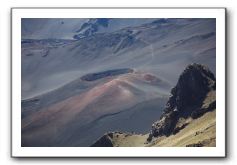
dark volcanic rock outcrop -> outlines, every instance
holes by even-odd
[[[82,80],[87,81],[94,81],[98,79],[104,78],[110,76],[115,76],[123,74],[132,73],[133,71],[133,69],[127,68],[122,68],[124,69],[119,69],[109,70],[101,72],[88,74],[81,77]]]
[[[167,103],[163,113],[160,118],[160,120],[156,122],[152,125],[152,129],[149,136],[148,141],[150,141],[153,137],[164,136],[162,135],[168,136],[177,133],[179,130],[184,128],[186,124],[177,127],[177,123],[180,118],[189,118],[187,117],[197,118],[201,116],[205,113],[209,111],[214,110],[216,106],[216,102],[214,101],[207,106],[203,108],[203,102],[207,95],[211,91],[215,91],[216,87],[216,83],[214,74],[206,67],[202,65],[198,64],[191,64],[186,68],[180,76],[176,86],[171,90],[171,95]]]

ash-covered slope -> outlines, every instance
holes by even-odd
[[[126,68],[124,69],[112,70],[88,74],[58,89],[42,95],[26,100],[22,101],[22,146],[88,146],[106,132],[113,130],[134,131],[137,133],[144,133],[150,126],[155,119],[155,117],[160,115],[161,111],[153,108],[156,107],[162,107],[167,99],[167,91],[170,87],[168,83],[151,74],[138,71]],[[145,119],[141,126],[139,122],[141,119]],[[139,128],[135,126],[140,125]]]
[[[53,44],[53,39],[49,40],[35,41],[35,43],[32,39],[30,43],[22,42],[22,98],[27,99],[50,91],[60,87],[88,73],[97,72],[101,70],[110,70],[116,68],[134,68],[155,74],[167,80],[174,85],[177,80],[179,75],[184,67],[190,63],[197,62],[207,65],[215,75],[215,19],[166,19],[162,20],[158,19],[158,21],[144,24],[134,24],[128,27],[123,26],[115,31],[106,31],[87,36],[78,40],[55,40],[55,43],[60,42],[57,44]],[[119,20],[115,19],[119,24]],[[66,22],[62,25],[65,26]]]
[[[215,145],[215,121],[216,97],[215,99],[216,82],[214,74],[205,66],[198,64],[191,64],[182,72],[176,85],[171,91],[171,95],[159,120],[152,125],[152,129],[148,135],[133,135],[135,134],[113,132],[106,134],[92,145],[96,147],[111,146],[181,146],[211,146]]]

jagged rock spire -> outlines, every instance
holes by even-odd
[[[155,137],[165,135],[167,136],[175,132],[175,127],[179,118],[181,117],[185,118],[190,117],[196,118],[205,113],[209,109],[201,109],[204,100],[208,92],[216,89],[216,82],[214,74],[205,66],[198,64],[194,63],[187,66],[186,68],[180,76],[178,81],[175,87],[171,91],[171,95],[167,103],[163,113],[160,118],[160,120],[156,122],[152,125],[152,129],[150,135],[148,139],[150,141],[153,136]],[[211,106],[212,108],[216,106],[214,102]]]

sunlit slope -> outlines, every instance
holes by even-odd
[[[168,137],[163,136],[153,140],[152,142],[147,142],[148,134],[143,134],[145,135],[140,134],[122,133],[117,132],[112,134],[112,138],[109,137],[114,147],[189,147],[215,147],[216,145],[216,111],[212,111],[214,112],[209,112],[203,116],[195,120],[190,120],[190,121],[189,125],[178,133],[174,135],[172,135]]]

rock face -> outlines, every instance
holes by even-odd
[[[209,92],[214,90],[215,92],[216,87],[216,83],[214,74],[206,67],[202,65],[198,64],[191,64],[186,68],[180,76],[176,86],[171,90],[171,95],[167,103],[163,113],[160,118],[160,120],[156,122],[152,125],[152,129],[149,136],[148,141],[151,141],[152,137],[156,137],[165,135],[166,136],[177,133],[180,129],[184,128],[186,123],[180,126],[177,126],[178,120],[181,118],[187,119],[185,118],[191,117],[195,119],[201,116],[205,113],[212,110],[216,108],[216,102],[214,101],[207,106],[203,107],[203,102]]]

